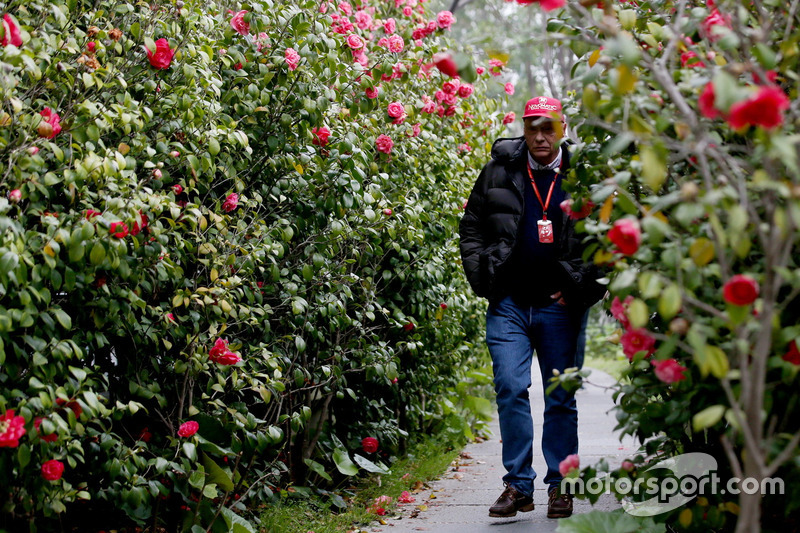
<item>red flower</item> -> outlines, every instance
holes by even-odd
[[[509,112],[503,117],[502,122],[504,124],[509,124],[514,122],[516,117],[514,112]]]
[[[46,480],[51,481],[55,481],[61,478],[63,474],[65,468],[63,463],[57,460],[51,459],[42,464],[41,469],[42,477]]]
[[[236,353],[227,349],[228,342],[220,338],[215,342],[215,344],[209,352],[209,358],[212,362],[226,366],[230,365],[234,365],[241,361],[241,357]]]
[[[549,11],[563,7],[566,3],[566,0],[516,0],[518,4],[524,5],[528,5],[534,3],[539,3],[543,10]]]
[[[236,193],[232,193],[227,196],[225,201],[223,203],[222,208],[224,211],[229,213],[233,211],[238,207],[239,195]]]
[[[25,435],[24,423],[25,423],[24,417],[20,416],[15,416],[14,410],[7,410],[0,418],[0,447],[9,447],[13,448],[18,447],[20,438]]]
[[[312,144],[315,145],[324,147],[328,144],[328,140],[331,133],[329,129],[325,126],[319,128],[312,128],[311,132],[314,138],[312,140]]]
[[[615,296],[610,309],[612,316],[618,320],[625,330],[630,327],[630,322],[627,316],[627,308],[634,299],[634,296],[627,296],[623,303],[620,301],[618,296]]]
[[[300,60],[300,56],[294,49],[290,47],[285,50],[285,60],[288,67],[290,71],[294,71],[299,65]]]
[[[473,94],[474,90],[474,86],[468,83],[458,86],[458,96],[462,98],[466,98]]]
[[[449,54],[435,54],[433,65],[444,74],[452,78],[458,77],[458,71],[456,63]]]
[[[127,236],[129,232],[128,226],[122,222],[112,222],[109,229],[109,233],[116,238],[121,239]]]
[[[172,189],[174,193],[176,196],[181,194],[183,192],[183,188],[182,185],[178,184],[174,184],[172,187]]]
[[[708,82],[704,88],[698,100],[698,105],[702,115],[710,119],[714,119],[723,116],[723,113],[716,109],[715,104],[715,94],[713,82]]]
[[[82,415],[83,411],[79,403],[73,400],[68,401],[61,398],[56,398],[56,404],[60,406],[64,406],[72,410],[77,419]],[[105,278],[103,278],[103,284],[105,284]]]
[[[504,89],[507,94],[512,95],[514,94],[515,90],[514,85],[510,82],[505,84]]]
[[[56,113],[52,111],[49,107],[45,107],[40,113],[42,120],[39,125],[38,130],[39,136],[50,139],[54,138],[57,134],[61,132],[62,128],[60,125],[60,116]]]
[[[130,234],[134,236],[138,235],[141,231],[147,227],[149,220],[146,214],[145,214],[140,210],[137,217],[134,221]]]
[[[58,439],[58,435],[55,433],[44,435],[41,434],[40,427],[43,420],[42,417],[38,417],[34,419],[34,427],[39,434],[41,439],[47,442],[53,442]]]
[[[404,323],[403,329],[406,331],[412,331],[414,328],[415,330],[415,325],[413,322],[409,322],[405,324]]]
[[[633,255],[638,249],[641,243],[641,233],[639,223],[636,219],[625,218],[616,221],[611,229],[608,233],[608,237],[612,243],[616,245],[620,253],[624,255]]]
[[[727,27],[730,28],[730,22],[729,17],[723,16],[716,7],[705,20],[701,24],[701,32],[709,41],[714,42],[718,40],[722,37],[722,33],[714,29],[715,26]]]
[[[157,50],[153,51],[146,49],[147,56],[150,63],[154,68],[162,70],[168,69],[175,53],[175,49],[170,48],[168,40],[166,38],[162,38],[155,41],[156,49]]]
[[[580,210],[576,211],[573,209],[574,201],[573,199],[568,199],[563,201],[560,205],[563,212],[568,215],[571,219],[576,220],[582,219],[588,216],[592,211],[595,206],[593,202],[586,200],[583,201]]]
[[[503,61],[496,59],[490,59],[489,62],[490,69],[490,73],[494,76],[499,76],[501,73],[503,68],[505,67],[505,63]]]
[[[93,218],[102,214],[101,212],[96,210],[90,209],[89,209],[85,211],[85,216],[86,220],[90,220],[90,222]]]
[[[688,369],[679,363],[673,358],[661,361],[653,360],[652,363],[654,367],[655,374],[658,379],[667,384],[672,384],[686,379],[685,373]]]
[[[559,471],[562,476],[566,477],[572,471],[580,468],[580,462],[579,455],[575,454],[571,454],[561,461],[559,465]]]
[[[793,340],[790,344],[789,349],[782,357],[783,360],[800,367],[800,351],[798,348],[796,341]]]
[[[388,136],[384,134],[380,134],[377,138],[375,142],[377,150],[380,152],[387,154],[391,153],[394,143],[392,139]]]
[[[373,437],[366,437],[361,441],[363,451],[370,454],[377,452],[379,447],[379,443],[377,439]]]
[[[3,24],[4,34],[2,38],[2,46],[5,47],[10,44],[19,47],[22,45],[22,40],[19,26],[14,19],[7,13],[3,15]]]
[[[746,100],[735,104],[731,106],[727,120],[730,126],[735,129],[739,129],[749,125],[758,126],[769,129],[782,125],[784,120],[783,112],[789,108],[791,102],[781,88],[777,86],[771,85],[761,87],[757,93]]]
[[[651,355],[655,350],[655,339],[645,328],[636,328],[626,332],[620,339],[622,344],[624,354],[632,361],[635,354],[641,351],[645,351],[647,356]]]
[[[199,426],[198,422],[194,421],[187,421],[180,426],[177,432],[178,436],[187,438],[193,436],[199,430]]]
[[[681,62],[681,66],[685,68],[702,68],[706,66],[699,57],[697,53],[693,51],[687,51],[682,53],[680,57]]]
[[[232,18],[230,22],[231,27],[237,32],[242,35],[247,35],[250,31],[250,24],[243,19],[248,12],[249,11],[243,10],[236,13]]]
[[[415,498],[411,496],[409,492],[404,490],[398,498],[398,503],[413,503],[415,502]]]
[[[745,275],[739,274],[731,277],[725,284],[723,288],[723,297],[726,302],[733,305],[741,306],[750,305],[755,301],[759,294],[759,285],[752,277]]]
[[[152,438],[152,434],[149,430],[148,427],[144,427],[140,433],[138,437],[138,440],[143,442],[148,443],[150,442]]]

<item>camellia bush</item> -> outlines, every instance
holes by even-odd
[[[607,268],[612,314],[621,322],[621,345],[631,364],[617,390],[619,427],[645,444],[643,452],[622,465],[593,465],[576,474],[588,480],[604,469],[612,478],[638,479],[650,463],[682,453],[705,452],[717,458],[721,478],[751,479],[737,494],[706,494],[671,512],[654,517],[677,531],[754,531],[798,528],[798,413],[799,326],[798,321],[800,218],[798,70],[800,18],[796,3],[769,1],[584,2],[568,2],[563,10],[550,14],[548,27],[551,44],[571,47],[579,58],[566,77],[571,95],[566,111],[578,139],[571,176],[576,211],[590,205],[592,214],[579,224],[601,242],[587,251],[587,258]],[[765,495],[751,489],[769,478],[782,478],[785,494]],[[561,376],[566,385],[578,376]]]
[[[4,4],[0,59],[0,152],[3,164],[0,185],[0,463],[0,528],[8,531],[105,530],[129,526],[200,531],[253,531],[244,512],[287,492],[328,494],[333,505],[346,505],[336,490],[349,475],[384,472],[414,436],[446,431],[456,440],[469,437],[490,408],[480,394],[488,382],[480,349],[481,304],[471,299],[459,265],[455,234],[472,173],[488,156],[488,143],[503,127],[498,103],[481,97],[503,65],[474,65],[448,47],[449,12],[429,13],[421,0],[330,2],[134,2],[35,1]]]

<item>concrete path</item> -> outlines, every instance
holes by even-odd
[[[491,424],[492,436],[485,442],[468,444],[459,458],[439,480],[432,483],[430,488],[414,494],[416,502],[398,506],[399,516],[388,518],[385,525],[375,525],[369,528],[372,532],[405,533],[432,531],[439,533],[482,533],[555,532],[559,521],[546,518],[547,500],[546,488],[542,480],[547,468],[541,455],[542,399],[542,385],[538,367],[534,365],[531,394],[534,423],[534,468],[538,474],[534,495],[535,511],[519,514],[512,518],[489,518],[488,508],[503,490],[501,478],[505,472],[502,463],[499,425],[496,418]],[[603,371],[593,370],[588,383],[577,394],[579,414],[579,453],[582,466],[595,463],[605,457],[614,468],[638,449],[633,438],[627,437],[622,443],[613,431],[616,421],[611,410],[613,403],[610,391],[602,387],[610,386],[616,381]],[[575,500],[575,513],[585,513],[593,509],[612,510],[620,507],[613,496],[604,494],[593,508],[587,500]]]

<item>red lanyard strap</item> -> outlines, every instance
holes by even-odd
[[[555,173],[553,180],[549,188],[548,194],[546,199],[543,203],[541,195],[536,184],[529,164],[527,168],[530,180],[537,198],[542,206],[543,210],[543,216],[542,220],[547,220],[547,210],[549,206],[556,181],[558,176],[558,172]]]

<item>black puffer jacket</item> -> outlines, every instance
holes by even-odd
[[[529,180],[526,173],[527,159],[527,147],[523,137],[508,139],[497,139],[492,148],[492,160],[483,168],[469,197],[465,212],[460,223],[460,247],[463,266],[469,283],[477,295],[496,301],[508,295],[508,283],[501,283],[507,273],[518,236],[519,224],[524,208],[523,188]],[[577,314],[581,314],[604,295],[605,287],[597,283],[600,273],[594,265],[583,262],[581,238],[575,235],[574,222],[565,214],[558,243],[558,262],[570,283],[562,291],[568,306]],[[565,163],[569,165],[569,153],[565,144],[561,147]]]

